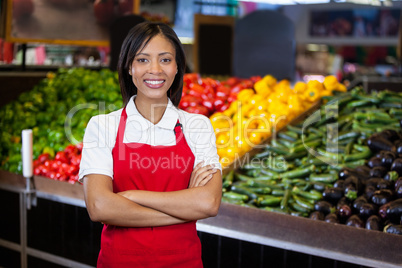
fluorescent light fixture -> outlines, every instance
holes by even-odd
[[[268,4],[277,5],[287,5],[306,4],[313,4],[328,3],[331,1],[329,0],[239,0],[239,2],[251,2]]]
[[[288,5],[307,4],[322,4],[329,3],[332,1],[330,0],[237,0],[240,2],[251,2],[268,4],[277,5]],[[352,3],[357,4],[372,5],[379,6],[383,5],[388,6],[392,6],[392,2],[395,1],[401,1],[399,0],[332,0],[333,2],[338,3]]]

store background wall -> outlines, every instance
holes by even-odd
[[[326,4],[296,5],[282,6],[281,11],[292,20],[293,20],[296,26],[296,43],[303,44],[313,43],[317,44],[346,45],[389,45],[396,46],[398,42],[397,37],[365,38],[351,38],[347,37],[339,38],[314,38],[309,36],[309,20],[310,12],[314,10],[342,10],[365,9],[372,9],[387,8],[389,7],[380,7],[372,5],[359,5],[348,3],[330,3]],[[393,2],[393,6],[389,8],[402,8],[402,2]]]

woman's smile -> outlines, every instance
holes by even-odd
[[[148,87],[153,88],[159,88],[163,86],[163,83],[165,83],[165,80],[159,79],[147,79],[145,80],[144,81],[144,82]]]

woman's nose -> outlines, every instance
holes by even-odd
[[[162,72],[162,69],[160,63],[157,61],[152,61],[150,65],[150,71],[149,69],[150,73],[152,73],[157,74]]]

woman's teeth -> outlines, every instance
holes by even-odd
[[[161,80],[163,81],[150,81],[146,80],[145,82],[153,85],[161,84],[165,81]]]

